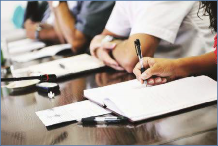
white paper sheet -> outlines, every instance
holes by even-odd
[[[10,42],[8,45],[9,53],[14,54],[16,53],[27,52],[38,49],[42,48],[46,46],[46,44],[42,42],[30,39],[22,39],[24,40],[13,41],[15,42]]]
[[[84,101],[83,101],[70,104],[45,110],[36,112],[36,114],[43,123],[46,126],[50,126],[56,124],[65,122],[70,121],[74,121],[82,119],[80,118],[85,118],[93,116],[98,116],[107,114],[111,113],[111,112],[101,107],[96,104],[91,102],[88,100]]]
[[[34,73],[41,74],[56,74],[58,77],[63,76],[69,74],[77,73],[88,70],[95,69],[105,66],[102,61],[101,61],[94,57],[86,54],[82,54],[80,55],[79,55],[67,58],[57,60],[49,62],[43,63],[25,68],[19,69],[13,71],[13,76],[16,77],[23,76],[25,73],[25,75],[29,75]],[[59,65],[61,64],[65,66],[65,68],[63,68]]]
[[[108,106],[108,108],[120,114],[129,118],[133,121],[137,121],[157,116],[197,105],[217,100],[217,82],[206,76],[201,76],[197,77],[190,77],[178,80],[157,86],[147,87],[138,86],[136,89],[134,84],[136,80],[131,81],[122,83],[118,86],[119,85],[113,85],[109,88],[110,87],[103,87],[100,89],[94,89],[88,90],[84,92],[85,97],[87,97],[92,100],[98,101],[98,97],[97,99],[96,96],[101,98],[99,102],[104,104]],[[126,88],[127,83],[129,85],[129,89]],[[124,87],[122,91],[120,87]]]
[[[53,56],[55,55],[61,51],[72,48],[70,44],[58,44],[60,45],[55,45],[43,48],[43,49],[33,52],[24,53],[24,54],[13,57],[12,58],[13,61],[20,62],[26,62],[36,59],[40,59],[40,58]]]
[[[104,105],[104,104],[103,100],[104,101],[106,97],[112,93],[116,93],[123,92],[134,89],[137,89],[146,88],[146,85],[144,84],[142,84],[136,79],[128,81],[127,81],[111,85],[103,87],[100,87],[92,89],[84,90],[84,96],[93,101],[98,103],[102,105]]]

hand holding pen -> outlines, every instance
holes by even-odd
[[[140,71],[141,69],[141,75],[145,70],[145,69],[143,65],[143,59],[142,55],[141,46],[139,39],[136,39],[134,43],[135,45],[136,53],[139,59],[139,61],[141,66]],[[142,82],[147,85],[147,81],[145,80]]]
[[[141,45],[139,39],[136,39],[134,43],[135,43],[135,47],[137,55],[139,59],[139,63],[136,65],[133,71],[139,81],[143,84],[143,83],[147,85],[156,85],[165,83],[170,80],[174,78],[172,77],[168,78],[168,81],[166,77],[170,76],[171,75],[167,73],[170,73],[171,68],[170,67],[168,72],[167,68],[168,70],[167,66],[175,66],[171,64],[174,63],[170,60],[164,59],[158,59],[147,57],[142,57]],[[165,71],[167,72],[164,72]]]
[[[145,57],[142,59],[143,65],[143,66],[146,70],[145,72],[141,73],[140,68],[141,70],[141,63],[138,63],[135,67],[133,71],[137,78],[142,84],[144,79],[145,80],[146,79],[147,80],[147,84],[150,85],[156,85],[165,83],[173,80],[179,77],[178,75],[181,73],[178,73],[180,69],[177,66],[175,61],[170,59],[153,58],[149,57]]]

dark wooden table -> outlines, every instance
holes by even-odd
[[[96,73],[83,74],[82,76],[77,76],[77,78],[70,78],[66,81],[59,83],[61,90],[61,94],[53,99],[49,99],[40,95],[33,90],[26,93],[25,92],[19,95],[12,93],[4,87],[1,90],[1,144],[6,145],[49,145],[54,144],[73,145],[77,145],[81,144],[86,145],[97,145],[102,144],[109,145],[138,144],[142,145],[147,144],[211,144],[217,145],[217,103],[199,107],[194,109],[187,110],[145,121],[134,125],[130,123],[120,125],[100,126],[95,127],[91,126],[83,127],[74,122],[69,122],[71,123],[57,125],[52,128],[46,128],[35,114],[36,111],[42,110],[84,100],[83,94],[83,90],[100,86],[104,86],[136,78],[134,76],[134,75],[123,72],[118,72],[106,69]]]

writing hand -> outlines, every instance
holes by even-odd
[[[144,57],[143,60],[143,66],[145,67],[146,71],[141,74],[140,68],[141,70],[141,64],[139,63],[136,65],[133,71],[137,78],[142,84],[144,79],[148,81],[146,82],[150,85],[156,85],[165,83],[176,79],[177,78],[177,74],[178,68],[176,62],[176,60],[166,59],[156,58]]]

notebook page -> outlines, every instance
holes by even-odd
[[[16,41],[15,41],[8,43],[8,47],[11,48],[24,45],[29,44],[35,41],[31,39],[26,38],[28,39],[24,39]]]
[[[56,124],[65,122],[70,121],[81,120],[79,119],[93,116],[97,116],[111,113],[111,112],[87,100],[85,101],[83,101],[70,104],[45,110],[36,112],[36,114],[43,123],[46,126],[50,126]]]
[[[27,62],[32,60],[41,58],[46,57],[53,56],[57,54],[58,52],[68,49],[72,48],[70,44],[57,44],[59,45],[55,45],[43,48],[43,49],[33,52],[28,52],[24,54],[13,57],[12,60],[18,62]]]
[[[72,57],[64,59],[57,60],[39,65],[35,67],[31,67],[30,71],[42,74],[50,74],[54,73],[58,76],[61,76],[66,74],[82,72],[82,71],[94,69],[99,68],[105,66],[101,61],[89,55],[85,54],[81,55],[79,55]],[[65,67],[64,69],[60,67],[60,64],[64,65]]]
[[[24,75],[25,73],[30,75],[31,73],[44,74],[55,74],[59,77],[65,75],[75,73],[77,73],[88,70],[95,69],[105,66],[101,61],[91,56],[86,54],[81,54],[83,55],[79,55],[67,58],[56,60],[28,67],[29,68],[24,68],[16,70],[13,71],[13,75],[16,76],[17,76],[23,73]],[[65,66],[65,68],[60,67],[60,63],[61,64]]]
[[[47,45],[44,43],[39,41],[28,39],[24,39],[22,40],[11,42],[8,44],[9,52],[10,53],[14,54],[16,53],[27,52],[38,49],[45,47]]]
[[[160,85],[147,88],[130,90],[123,92],[115,93],[107,96],[111,96],[106,100],[109,100],[126,116],[135,121],[141,120],[160,115],[175,111],[186,108],[196,105],[217,100],[217,82],[205,76],[200,76],[198,77],[190,77]]]
[[[143,85],[135,79],[133,80],[127,81],[111,85],[110,85],[104,87],[100,87],[92,89],[84,90],[84,96],[89,99],[93,101],[102,105],[104,105],[104,102],[103,102],[106,98],[110,97],[111,92],[112,93],[116,93],[122,91],[126,91],[132,89],[139,89],[144,88],[147,86]]]

